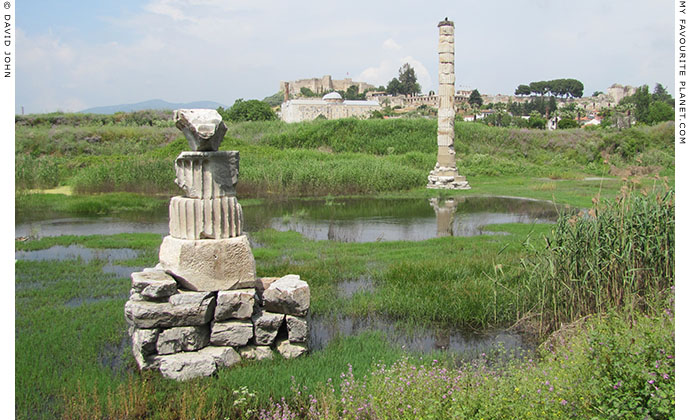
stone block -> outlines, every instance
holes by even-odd
[[[439,91],[438,93],[442,100],[443,96],[447,97],[454,98],[455,93],[455,89],[453,85],[447,84],[441,84],[439,87]]]
[[[227,346],[238,347],[246,345],[250,341],[254,334],[253,331],[253,323],[249,320],[231,320],[227,321],[216,321],[211,324],[211,332],[210,343],[215,346]]]
[[[203,354],[199,352],[183,352],[170,355],[158,356],[160,363],[160,372],[166,378],[181,381],[187,380],[199,377],[210,376],[216,372],[217,367],[213,356],[208,354]]]
[[[194,152],[184,151],[175,160],[176,184],[185,191],[186,197],[193,198],[214,198],[226,196],[236,196],[235,187],[237,183],[239,171],[239,151]]]
[[[437,135],[443,135],[454,136],[454,126],[452,127],[438,127],[437,130]]]
[[[448,84],[454,84],[455,82],[455,75],[453,74],[439,74],[439,83]]]
[[[243,216],[242,209],[235,196],[228,196],[209,199],[198,199],[176,196],[171,199],[169,207],[169,228],[171,236],[178,239],[196,240],[203,239],[223,239],[241,236],[243,227]]]
[[[132,334],[132,343],[133,347],[139,350],[142,354],[146,356],[154,354],[157,352],[156,345],[161,329],[135,329]]]
[[[439,118],[448,118],[452,121],[453,121],[456,114],[455,111],[452,106],[446,108],[446,107],[438,109],[438,114],[437,114]]]
[[[217,151],[220,144],[223,139],[227,129],[220,115],[216,110],[208,109],[181,109],[173,111],[173,119],[177,128],[181,130],[187,139],[190,147],[193,151]]]
[[[273,313],[262,310],[260,310],[252,316],[252,320],[254,327],[254,340],[257,345],[268,345],[272,344],[276,337],[279,329],[285,319],[285,315],[281,313]]]
[[[306,342],[309,334],[308,325],[306,318],[302,317],[297,317],[290,315],[285,316],[288,332],[288,339],[291,343],[302,342]]]
[[[438,45],[438,49],[439,53],[454,53],[454,45],[452,42],[448,42],[440,41]]]
[[[295,358],[307,352],[307,348],[306,344],[300,343],[292,343],[287,339],[284,339],[276,341],[276,349],[284,358],[289,359]]]
[[[161,270],[151,270],[153,271],[136,272],[131,274],[132,284],[132,289],[145,298],[154,299],[166,298],[177,293],[177,282],[169,275]]]
[[[446,134],[442,134],[444,135],[437,135],[437,142],[438,146],[442,147],[447,146],[451,146],[454,144],[454,140],[452,135]]]
[[[207,325],[195,326],[175,327],[161,331],[157,340],[156,347],[158,354],[171,354],[183,351],[193,351],[198,350],[208,345],[209,341],[210,331]]]
[[[298,316],[306,316],[310,305],[310,292],[308,284],[297,275],[287,275],[272,283],[263,293],[263,300],[265,309],[272,312],[281,313]]]
[[[273,360],[273,352],[269,346],[261,346],[249,345],[239,349],[239,353],[243,359],[252,360]]]
[[[213,291],[248,288],[255,286],[255,261],[247,237],[244,235],[234,238],[215,240],[191,240],[177,239],[167,235],[163,240],[159,254],[159,260],[166,271],[174,276],[179,283],[188,289],[198,291]]]
[[[199,354],[212,357],[215,362],[217,366],[230,367],[237,363],[241,361],[241,357],[233,347],[223,346],[225,347],[208,346],[198,351]]]
[[[246,319],[251,317],[253,313],[256,300],[256,293],[254,289],[241,289],[229,291],[219,291],[217,295],[217,301],[214,318],[217,322],[231,318],[242,319]]]
[[[440,63],[439,66],[439,73],[444,73],[449,74],[453,73],[454,75],[454,63]]]
[[[260,304],[263,305],[263,292],[274,282],[280,278],[278,277],[257,277],[255,284],[255,287]]]
[[[455,99],[453,95],[449,95],[445,96],[441,96],[439,102],[439,110],[443,109],[446,110],[453,110],[454,108]],[[453,86],[451,85],[446,85],[449,86]]]
[[[442,35],[450,35],[454,36],[454,26],[448,25],[441,25],[443,26],[439,26],[439,34]]]
[[[170,297],[169,302],[156,302],[128,300],[125,305],[125,316],[128,322],[139,328],[168,328],[172,327],[201,325],[210,322],[214,313],[215,305],[215,294],[204,292],[190,292],[182,291]]]
[[[454,44],[454,34],[440,34],[439,37],[439,43],[449,43]]]
[[[452,52],[441,52],[443,53],[439,53],[439,62],[442,63],[454,63],[454,53]]]

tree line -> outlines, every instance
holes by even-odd
[[[583,83],[575,79],[555,79],[548,81],[542,81],[532,82],[528,85],[521,84],[516,88],[515,93],[516,96],[524,96],[532,94],[542,96],[548,94],[559,97],[572,97],[577,98],[582,97],[584,89]]]

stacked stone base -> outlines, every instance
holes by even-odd
[[[428,177],[428,181],[427,188],[432,189],[446,189],[467,190],[471,188],[465,176],[458,175],[457,168],[453,167],[442,167],[437,164],[434,170],[431,171]]]
[[[130,326],[133,354],[140,369],[158,369],[164,377],[177,380],[186,380],[201,376],[211,376],[219,367],[231,367],[243,359],[256,360],[270,359],[274,357],[274,350],[287,359],[297,357],[307,352],[308,327],[307,318],[310,295],[308,285],[297,276],[289,275],[282,278],[258,278],[252,287],[243,289],[212,291],[187,291],[171,276],[161,269],[146,269],[142,272],[132,274],[132,288],[129,299],[125,305],[125,316]]]

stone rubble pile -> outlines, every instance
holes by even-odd
[[[243,218],[242,209],[235,196],[235,188],[239,171],[239,153],[235,151],[217,151],[226,129],[219,114],[213,110],[176,110],[174,116],[177,127],[183,131],[193,151],[181,153],[175,161],[176,182],[185,192],[185,196],[172,197],[169,208],[170,234],[164,238],[160,249],[158,266],[132,274],[132,287],[129,300],[125,304],[125,317],[130,326],[133,355],[140,369],[158,369],[166,378],[182,380],[211,375],[220,367],[229,367],[244,359],[259,360],[272,358],[274,349],[285,358],[297,357],[307,352],[308,325],[306,317],[310,306],[310,292],[308,284],[296,275],[288,275],[281,278],[257,278],[254,259],[247,237],[242,232]]]

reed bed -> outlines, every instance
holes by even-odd
[[[659,294],[671,289],[674,284],[674,247],[675,235],[674,190],[657,191],[646,195],[629,193],[624,190],[615,201],[607,200],[597,204],[588,213],[562,214],[554,227],[552,234],[546,238],[546,248],[524,261],[524,266],[528,274],[523,292],[538,298],[531,312],[538,314],[540,331],[548,331],[590,314],[625,308],[644,312],[654,305]]]

